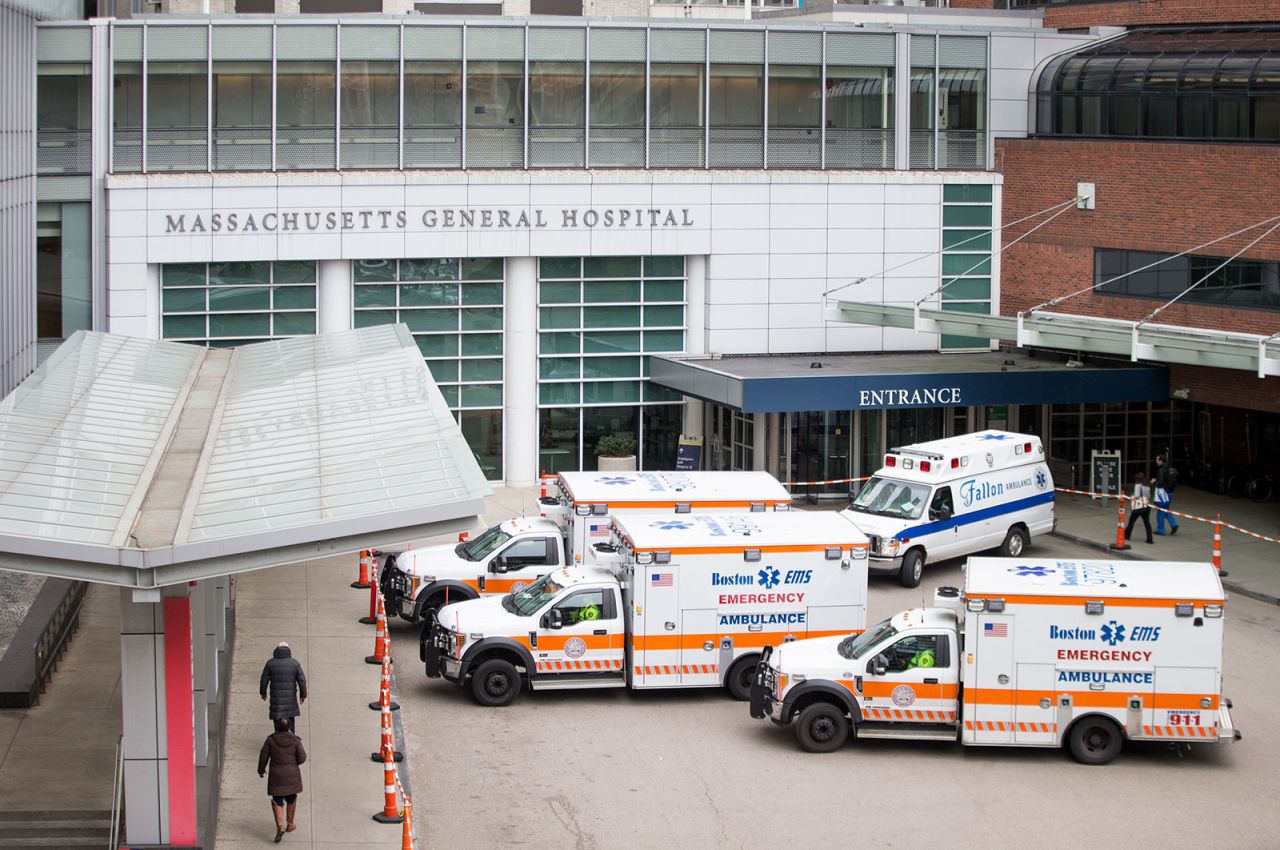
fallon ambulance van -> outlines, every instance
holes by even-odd
[[[1194,743],[1230,742],[1239,738],[1221,690],[1225,596],[1216,571],[1209,563],[1069,561],[973,558],[967,564],[965,589],[938,588],[934,607],[902,612],[858,635],[801,641],[765,650],[751,689],[751,715],[794,727],[801,748],[814,753],[839,750],[852,730],[857,737],[955,741],[968,745],[1068,747],[1077,761],[1105,765],[1118,755],[1125,740]]]
[[[1054,526],[1054,486],[1039,437],[992,430],[891,449],[885,456],[884,465],[866,484],[845,512],[871,540],[871,570],[894,570],[905,587],[918,587],[926,561],[940,561],[999,547],[1000,555],[1019,557],[1036,535],[1050,532]]]
[[[527,686],[531,689],[624,687],[651,688],[725,686],[737,699],[746,699],[762,648],[803,638],[847,634],[864,628],[867,585],[866,537],[838,513],[800,511],[781,513],[698,514],[624,514],[612,518],[612,543],[599,545],[604,563],[576,565],[556,570],[518,593],[446,605],[422,639],[426,675],[468,685],[481,705],[507,705]]]
[[[613,514],[640,511],[680,514],[692,512],[765,512],[790,510],[791,494],[772,476],[764,472],[693,472],[565,472],[547,480],[547,494],[541,500],[542,517],[514,518],[494,526],[468,540],[464,534],[457,543],[429,546],[387,556],[381,572],[380,585],[385,597],[388,616],[400,616],[412,622],[421,621],[423,614],[450,602],[519,590],[559,566],[590,560],[590,545],[610,540],[610,518]]]

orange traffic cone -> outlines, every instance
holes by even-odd
[[[370,554],[369,550],[361,550],[359,558],[359,575],[358,580],[352,583],[351,587],[359,589],[365,589],[370,587],[370,577],[369,572]]]
[[[391,664],[391,658],[389,652],[383,657],[379,693],[379,699],[369,703],[370,709],[378,711],[387,706],[390,711],[400,710],[399,704],[391,700],[390,694],[391,686],[390,682]]]
[[[382,811],[373,815],[373,819],[381,823],[402,823],[402,818],[397,807],[396,770],[393,750],[385,749],[382,754],[384,769],[384,807]],[[389,712],[386,716],[389,721]]]
[[[360,618],[359,622],[363,624],[372,624],[376,623],[378,600],[380,593],[378,577],[377,562],[371,558],[372,566],[371,580],[367,586],[370,588],[369,613],[367,617]]]
[[[1116,538],[1116,542],[1108,548],[1118,550],[1127,550],[1131,548],[1126,542],[1125,537],[1125,524],[1126,520],[1125,511],[1125,497],[1121,496],[1118,499],[1118,514]]]
[[[412,807],[411,798],[406,794],[404,797],[404,818],[402,826],[402,846],[401,850],[414,850],[413,836]]]
[[[386,752],[390,750],[394,762],[399,762],[403,760],[403,753],[395,750],[390,709],[385,707],[381,711],[381,734],[379,749],[371,754],[371,761],[380,762],[384,761]]]
[[[374,654],[366,657],[365,662],[371,664],[381,664],[389,649],[389,641],[387,633],[387,625],[383,600],[380,593],[378,598],[375,637]]]

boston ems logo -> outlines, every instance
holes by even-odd
[[[1040,566],[1018,566],[1006,570],[1020,577],[1045,577],[1056,572],[1056,570]]]
[[[633,479],[623,476],[606,476],[599,479],[599,483],[605,485],[623,485],[632,483]]]
[[[1125,626],[1117,623],[1114,619],[1107,624],[1104,624],[1100,630],[1100,639],[1112,647],[1125,640]]]
[[[691,523],[675,520],[662,520],[651,523],[651,527],[657,528],[663,530],[685,530],[693,527]]]
[[[574,637],[565,642],[564,648],[564,652],[567,657],[575,659],[582,657],[585,653],[587,648],[585,642],[580,638]]]
[[[891,692],[891,698],[894,704],[900,707],[907,707],[913,704],[916,699],[916,695],[913,689],[907,685],[899,685]]]
[[[778,568],[764,567],[758,573],[759,585],[766,590],[776,586],[780,583],[780,572]]]

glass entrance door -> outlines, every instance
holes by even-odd
[[[791,439],[792,481],[811,481],[843,479],[850,476],[850,451],[852,436],[850,411],[814,411],[794,413]],[[849,484],[840,484],[803,486],[793,488],[793,493],[810,498],[822,496],[848,496]]]

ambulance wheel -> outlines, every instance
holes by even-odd
[[[750,697],[750,690],[759,661],[760,655],[750,655],[742,658],[731,668],[725,682],[726,687],[733,698],[740,701],[747,701]]]
[[[918,587],[921,582],[925,560],[923,551],[919,549],[912,549],[904,555],[900,572],[900,580],[903,586],[910,588]]]
[[[818,702],[803,709],[796,721],[796,734],[797,740],[803,750],[813,753],[825,753],[834,752],[844,746],[848,739],[850,730],[849,720],[843,711],[830,703]]]
[[[472,677],[472,693],[478,704],[489,707],[497,707],[510,705],[519,693],[522,685],[521,677],[514,665],[502,658],[494,658],[483,662],[476,669]]]
[[[1087,717],[1077,722],[1071,729],[1069,736],[1069,744],[1072,754],[1079,763],[1090,765],[1102,765],[1111,762],[1121,751],[1123,740],[1120,730],[1113,721],[1102,717]]]
[[[1029,542],[1026,530],[1019,526],[1015,526],[1010,528],[999,550],[1000,555],[1006,557],[1018,557],[1025,551]]]

